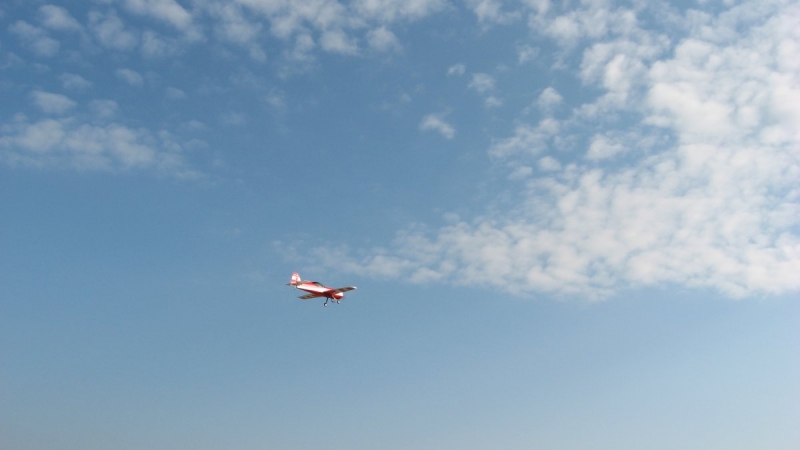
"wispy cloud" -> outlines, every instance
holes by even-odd
[[[563,102],[563,97],[552,87],[548,87],[538,96],[537,103],[542,111],[546,112],[550,112],[554,108],[559,105]]]
[[[50,57],[54,56],[60,50],[60,43],[48,35],[46,31],[41,28],[32,25],[24,21],[19,20],[9,27],[10,32],[16,35],[23,43],[39,56]]]
[[[495,79],[491,75],[484,73],[474,73],[468,87],[482,94],[490,91],[495,88]]]
[[[94,34],[98,43],[104,47],[118,51],[129,51],[136,47],[139,43],[139,37],[138,33],[128,28],[114,11],[108,12],[90,11],[89,16],[89,27]]]
[[[420,130],[427,131],[437,131],[444,137],[447,139],[452,139],[455,135],[456,132],[453,126],[444,121],[440,115],[434,114],[430,114],[425,116],[419,126]]]
[[[353,8],[361,17],[380,21],[386,23],[390,23],[401,20],[413,20],[422,18],[445,8],[449,3],[445,0],[417,0],[413,1],[401,0],[357,0],[353,2]]]
[[[142,15],[152,17],[170,24],[180,30],[187,30],[192,24],[192,15],[177,2],[174,0],[124,0],[123,4],[127,10]]]
[[[476,16],[479,22],[484,25],[501,24],[507,24],[521,18],[521,11],[517,10],[507,11],[503,11],[504,2],[497,0],[467,0],[466,3]]]
[[[538,55],[540,51],[538,48],[527,44],[523,44],[525,45],[518,46],[517,51],[519,64],[524,64],[534,60]]]
[[[367,41],[372,49],[383,52],[401,50],[402,46],[396,36],[388,29],[384,26],[380,27],[370,31],[367,35]]]
[[[65,73],[60,76],[59,79],[61,81],[64,88],[70,90],[77,90],[82,91],[91,88],[93,84],[92,82],[77,74]]]
[[[169,133],[162,132],[154,134],[144,129],[134,129],[115,123],[104,125],[93,125],[82,123],[74,118],[68,117],[57,119],[45,119],[33,122],[25,120],[9,125],[4,125],[0,131],[0,161],[7,165],[40,168],[85,170],[89,171],[154,170],[180,178],[197,177],[199,173],[188,168],[184,161],[180,146]]]
[[[449,67],[447,73],[447,75],[453,75],[460,76],[464,74],[466,70],[466,68],[464,64],[459,63]]]
[[[164,93],[167,98],[171,100],[184,100],[187,96],[183,90],[171,86],[164,89]]]
[[[34,104],[42,111],[49,114],[63,114],[76,106],[76,102],[63,95],[38,90],[31,93]]]
[[[132,86],[140,86],[144,84],[144,79],[141,74],[131,69],[123,68],[116,71],[117,78]]]
[[[543,33],[567,48],[588,39],[582,62],[584,81],[602,90],[600,96],[576,109],[569,120],[546,118],[532,124],[519,123],[512,137],[496,139],[488,151],[497,163],[509,166],[512,181],[527,180],[509,203],[497,202],[488,214],[435,229],[417,226],[399,233],[391,247],[337,255],[337,266],[377,275],[401,277],[414,282],[447,281],[455,284],[491,286],[513,293],[546,292],[604,297],[622,289],[667,284],[712,288],[733,297],[782,293],[800,289],[800,240],[796,232],[800,211],[797,181],[800,177],[800,81],[795,61],[785,58],[787,49],[800,46],[795,30],[800,18],[800,7],[783,2],[761,3],[749,2],[715,16],[703,15],[687,37],[670,47],[656,31],[641,28],[632,11],[608,9],[600,3],[541,22]],[[548,153],[558,150],[558,139],[579,138],[580,129],[599,126],[603,128],[582,146],[585,160],[562,163]],[[554,90],[541,94],[539,104],[546,109],[564,101]],[[473,78],[471,88],[484,93],[494,88],[488,78]],[[441,127],[435,116],[428,116],[423,123],[430,129]],[[540,9],[535,20],[546,20]]]
[[[116,101],[105,99],[97,99],[89,102],[89,107],[95,116],[102,119],[108,119],[116,115],[118,111],[118,105]]]
[[[46,28],[54,30],[65,31],[79,31],[83,28],[77,20],[65,9],[61,7],[53,5],[44,5],[39,8],[39,13],[42,25]]]

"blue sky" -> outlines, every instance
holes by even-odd
[[[737,1],[369,0],[108,0],[48,2],[11,0],[0,4],[0,446],[11,449],[270,448],[654,448],[797,449],[800,414],[800,221],[800,57],[800,8],[794,1]],[[294,270],[330,285],[358,285],[341,304],[325,308],[285,286]]]

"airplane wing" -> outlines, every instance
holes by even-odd
[[[297,297],[304,300],[313,298],[320,297],[324,296],[324,294],[320,294],[314,293],[313,294],[309,294]]]
[[[336,289],[333,290],[333,293],[341,293],[349,291],[354,290],[357,288],[353,286],[347,286],[349,287],[345,287]]]

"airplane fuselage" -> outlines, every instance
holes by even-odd
[[[326,298],[325,302],[323,306],[327,306],[328,301],[332,300],[337,303],[344,297],[344,293],[350,291],[355,290],[356,286],[348,286],[340,288],[333,288],[326,286],[321,283],[313,281],[306,281],[302,280],[297,272],[293,272],[289,285],[308,293],[299,297],[301,300],[306,300],[314,298]]]
[[[321,297],[325,297],[336,300],[340,300],[344,297],[344,293],[340,292],[335,292],[335,289],[325,286],[318,282],[303,281],[294,286],[298,289],[308,292],[312,294],[317,294]]]

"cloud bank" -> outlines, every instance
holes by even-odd
[[[714,16],[689,10],[683,18],[667,17],[669,28],[682,20],[687,24],[685,37],[674,42],[639,22],[636,11],[610,8],[597,1],[584,9],[550,17],[538,31],[568,49],[585,40],[580,71],[583,82],[602,92],[594,101],[576,107],[569,118],[559,120],[547,115],[537,123],[519,124],[513,136],[497,139],[488,151],[496,163],[508,166],[516,187],[509,187],[513,201],[492,205],[492,212],[471,220],[460,220],[437,229],[419,225],[400,232],[391,246],[362,250],[319,248],[314,258],[337,258],[330,266],[364,274],[403,278],[415,282],[446,282],[458,285],[493,287],[516,294],[543,292],[604,298],[623,289],[673,284],[713,289],[735,298],[784,293],[800,289],[800,206],[800,67],[796,56],[800,54],[800,5],[780,2],[746,2]],[[579,142],[583,129],[602,129],[582,145],[584,157],[567,162],[558,139]],[[561,103],[561,96],[554,90],[544,92],[539,102],[545,111]],[[531,14],[531,26],[542,23],[544,15]],[[474,89],[488,84],[473,81]],[[539,173],[528,170],[538,163]]]

